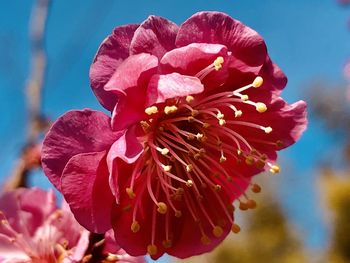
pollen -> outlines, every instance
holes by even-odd
[[[166,172],[170,172],[172,168],[172,166],[170,165],[162,165],[162,167],[165,173]]]
[[[254,88],[258,88],[262,86],[263,82],[263,78],[259,76],[257,76],[253,82],[252,85]]]
[[[169,114],[175,113],[177,110],[178,109],[177,106],[173,105],[174,106],[166,106],[164,109],[164,113],[168,115]]]
[[[280,167],[277,165],[272,165],[270,168],[270,172],[273,173],[279,173],[280,171]]]
[[[224,58],[220,56],[218,57],[217,57],[213,63],[214,66],[217,71],[221,69],[222,67],[223,62],[224,64]]]
[[[132,188],[126,188],[126,192],[128,195],[130,199],[136,198],[134,197],[136,196]]]
[[[254,105],[256,106],[256,110],[260,113],[262,113],[266,112],[267,108],[267,107],[264,103],[260,102],[258,102]]]
[[[189,95],[190,96],[186,96],[186,102],[191,103],[194,99],[194,97]]]
[[[232,232],[235,233],[239,233],[241,229],[240,226],[234,223],[231,228]]]
[[[145,113],[148,115],[150,115],[158,113],[158,108],[156,106],[152,106],[150,107],[149,107],[145,109]]]
[[[158,208],[157,211],[161,214],[166,214],[167,210],[167,206],[164,202],[160,202],[157,204]]]
[[[212,231],[213,235],[216,237],[221,237],[223,233],[223,229],[219,226],[215,226]]]
[[[211,241],[207,235],[203,235],[201,238],[201,243],[205,245],[209,245],[211,242]]]
[[[137,233],[140,229],[140,227],[139,223],[135,220],[134,220],[131,225],[131,230],[133,233]]]
[[[152,244],[151,244],[147,246],[147,252],[150,253],[148,254],[152,256],[156,254],[157,254],[158,250],[156,245]]]

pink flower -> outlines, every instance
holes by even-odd
[[[265,170],[275,173],[279,172],[279,166],[275,164],[277,151],[293,144],[306,128],[306,104],[302,101],[289,105],[278,96],[287,83],[285,75],[269,58],[264,41],[256,32],[223,13],[213,12],[200,12],[191,17],[179,27],[166,19],[152,16],[140,25],[128,25],[116,28],[102,43],[91,67],[90,75],[92,88],[102,105],[113,113],[111,118],[103,113],[87,109],[82,111],[70,111],[58,119],[49,132],[44,142],[42,163],[46,174],[54,185],[62,192],[79,222],[91,231],[103,232],[113,227],[117,241],[130,255],[141,255],[148,253],[155,259],[165,253],[182,258],[209,251],[219,244],[231,230],[237,232],[240,228],[234,223],[232,202],[236,200],[242,210],[255,207],[255,202],[244,193],[250,185],[254,193],[261,189],[250,181],[253,176]]]
[[[0,262],[22,263],[27,262],[42,263],[57,262],[66,263],[81,262],[88,248],[90,232],[86,230],[77,223],[65,202],[62,204],[62,209],[58,209],[56,205],[56,200],[53,191],[47,192],[38,188],[26,189],[19,189],[3,194],[0,198],[0,215],[1,219],[0,228]],[[117,246],[114,239],[110,237],[111,233],[107,232],[105,237],[106,243],[104,251],[109,262],[115,262],[115,258],[127,262],[143,263],[143,259],[132,258]],[[129,257],[132,261],[128,261]]]

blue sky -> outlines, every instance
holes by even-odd
[[[196,11],[213,10],[223,11],[238,19],[258,31],[266,40],[271,57],[285,72],[290,80],[283,96],[288,102],[305,98],[305,88],[316,80],[334,85],[342,83],[342,69],[347,57],[350,57],[350,33],[346,28],[346,22],[350,13],[350,9],[342,9],[332,0],[283,0],[279,1],[273,0],[181,0],[177,1],[159,0],[126,1],[110,0],[101,1],[86,0],[82,1],[53,1],[49,17],[46,41],[49,65],[45,87],[43,110],[46,115],[54,119],[68,110],[88,107],[102,110],[89,88],[88,72],[91,61],[100,42],[110,33],[114,26],[130,23],[139,23],[151,14],[163,16],[179,24]],[[9,172],[24,140],[27,116],[23,89],[28,73],[29,57],[28,24],[33,1],[14,0],[2,5],[0,13],[0,109],[2,113],[0,119],[0,183]],[[337,147],[336,138],[329,135],[321,124],[315,121],[311,115],[309,128],[299,143],[282,153],[282,163],[286,163],[285,171],[281,176],[278,193],[294,225],[303,232],[306,245],[318,250],[324,246],[327,234],[318,209],[318,199],[315,192],[314,184],[317,173],[316,164]],[[47,184],[40,176],[36,174],[34,183]]]

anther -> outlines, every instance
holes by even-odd
[[[273,173],[279,173],[280,171],[280,167],[277,165],[272,165],[270,168],[270,172]]]
[[[222,185],[218,185],[218,184],[214,186],[214,190],[218,192],[219,191],[220,191],[222,187],[220,186]]]
[[[203,128],[209,128],[210,126],[210,124],[208,123],[203,123]]]
[[[168,240],[164,240],[162,243],[163,247],[166,248],[170,248],[172,246],[172,242],[169,238]]]
[[[199,140],[203,139],[204,135],[200,133],[197,133],[196,136],[197,140],[201,141]]]
[[[201,243],[205,245],[209,245],[211,242],[211,241],[207,235],[203,235],[201,238]]]
[[[120,260],[119,256],[111,253],[108,253],[108,254],[105,260],[108,262],[116,262]]]
[[[194,117],[190,116],[189,116],[187,119],[189,123],[195,122],[193,121],[195,120]]]
[[[223,57],[219,56],[220,57],[217,57],[213,63],[213,64],[215,68],[215,70],[218,70],[222,68],[222,65],[224,61]]]
[[[193,181],[191,180],[187,180],[186,185],[188,187],[192,187],[193,185]]]
[[[170,172],[172,168],[172,166],[170,165],[162,165],[162,167],[165,173],[166,172]]]
[[[219,119],[219,124],[220,126],[224,126],[226,123],[227,122],[223,119]]]
[[[169,153],[169,149],[167,148],[163,148],[157,147],[157,150],[163,155],[167,155]]]
[[[164,113],[168,115],[169,114],[175,113],[176,112],[178,108],[174,105],[172,106],[166,106],[164,109]]]
[[[190,96],[186,96],[186,102],[190,103],[191,102],[194,100],[194,97],[189,95]]]
[[[193,165],[192,164],[188,164],[187,166],[186,164],[186,171],[189,172],[193,171]]]
[[[222,236],[223,232],[223,229],[219,226],[215,226],[212,231],[212,232],[215,237],[219,237]]]
[[[253,82],[252,85],[255,89],[256,88],[261,87],[263,83],[263,78],[259,76],[257,76]]]
[[[233,224],[231,228],[232,232],[235,233],[239,233],[241,229],[240,226],[234,223]]]
[[[163,202],[158,202],[157,207],[158,205],[157,211],[161,214],[165,214],[167,211],[167,205]]]
[[[272,132],[272,128],[270,127],[265,127],[263,128],[264,132],[268,134]]]
[[[223,114],[219,111],[216,116],[218,119],[223,119],[224,118],[224,114]]]
[[[222,155],[220,158],[220,163],[222,163],[226,161],[228,159],[226,157]]]
[[[150,124],[149,126],[148,122],[144,121],[140,121],[140,124],[142,128],[145,132],[150,128]]]
[[[237,110],[236,112],[235,110],[235,115],[236,119],[237,117],[241,117],[242,115],[242,111],[241,110]]]
[[[249,209],[253,209],[256,208],[257,205],[255,201],[250,199],[250,200],[247,201],[247,205]]]
[[[240,202],[239,207],[239,209],[243,211],[248,210],[248,208],[249,208],[247,203],[243,202]]]
[[[175,217],[180,218],[182,216],[182,212],[180,210],[176,210],[175,213]]]
[[[150,253],[148,254],[152,256],[156,254],[157,254],[157,246],[153,244],[151,244],[147,246],[147,252]]]
[[[267,108],[267,107],[264,103],[260,102],[257,102],[255,105],[256,109],[259,113],[263,113],[266,112]]]
[[[191,113],[192,117],[196,117],[199,113],[199,111],[197,110],[192,110]]]
[[[251,189],[253,189],[251,190],[255,193],[260,193],[261,191],[261,187],[257,184],[253,184]]]
[[[131,225],[131,230],[133,233],[137,233],[140,229],[140,227],[139,223],[135,220],[134,220]]]
[[[154,114],[158,112],[158,108],[156,106],[153,106],[149,107],[145,109],[145,113],[148,115],[150,115]]]
[[[126,192],[128,195],[130,199],[136,198],[134,197],[136,196],[132,188],[126,188]]]
[[[246,164],[249,165],[253,165],[254,163],[254,158],[251,156],[247,156],[245,160]]]
[[[248,95],[241,95],[240,97],[242,101],[248,101],[249,99]]]

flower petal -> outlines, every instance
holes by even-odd
[[[108,149],[118,137],[119,133],[111,131],[110,118],[105,114],[101,112],[86,109],[79,111],[72,111],[68,112],[59,118],[53,125],[44,139],[42,151],[42,165],[45,173],[56,188],[60,189],[60,179],[63,170],[70,158],[77,154],[81,153],[96,152]]]
[[[170,73],[172,74],[160,75],[154,75],[151,79],[147,91],[147,98],[146,105],[150,106],[156,103],[161,103],[168,99],[183,97],[188,95],[201,93],[204,89],[203,85],[199,79],[195,77],[182,75],[177,73]]]
[[[109,174],[106,162],[106,151],[101,151],[103,152],[84,153],[76,155],[69,160],[63,172],[61,182],[62,192],[74,215],[78,222],[90,231],[94,232],[103,233],[111,228],[110,220],[111,216],[111,210],[112,206],[115,201],[114,197],[109,189],[108,178]]]
[[[90,81],[92,89],[98,99],[103,106],[108,110],[112,110],[116,102],[116,96],[108,92],[103,89],[104,85],[109,81],[115,71],[118,67],[129,55],[129,49],[131,41],[135,31],[139,26],[131,24],[124,26],[118,27],[114,29],[112,34],[107,37],[102,43],[99,48],[92,64],[90,68]]]
[[[134,36],[131,43],[130,50],[131,54],[145,53],[149,53],[156,56],[160,59],[166,52],[175,48],[175,41],[176,35],[178,31],[178,26],[174,23],[164,18],[155,16],[149,16],[147,20],[145,20],[135,32]]]
[[[23,262],[30,262],[31,260],[29,256],[25,253],[24,248],[21,248],[15,245],[13,241],[11,241],[11,238],[0,233],[0,262],[12,262],[16,263]]]
[[[194,42],[203,43],[217,43],[226,45],[235,57],[242,61],[250,66],[255,66],[262,65],[265,61],[267,53],[266,46],[261,36],[255,31],[244,25],[239,21],[233,19],[226,14],[218,12],[200,12],[195,14],[181,25],[176,40],[176,46],[184,46]]]

